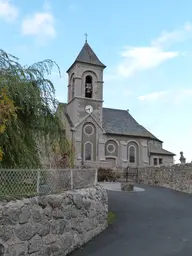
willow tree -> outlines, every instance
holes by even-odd
[[[16,109],[12,100],[10,100],[4,87],[0,92],[0,135],[5,131],[6,127],[6,126],[8,122],[11,118],[16,117]],[[3,152],[1,146],[0,148],[0,161],[2,161],[3,156]]]
[[[0,49],[0,90],[6,90],[7,96],[15,105],[17,118],[10,118],[6,123],[6,128],[0,136],[0,145],[3,151],[3,158],[0,164],[1,167],[21,168],[34,168],[41,167],[41,151],[39,145],[43,144],[50,150],[54,150],[54,148],[59,146],[61,152],[70,154],[70,144],[65,137],[62,126],[58,117],[56,114],[57,102],[55,98],[55,89],[53,83],[45,77],[51,74],[52,69],[56,67],[60,75],[60,71],[58,66],[53,60],[45,60],[34,64],[30,66],[22,66],[19,61],[15,56],[8,54],[4,51]]]

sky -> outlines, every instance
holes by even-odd
[[[104,72],[104,107],[123,109],[129,109],[130,114],[142,125],[164,142],[164,148],[176,154],[175,159],[177,163],[180,157],[180,151],[184,152],[187,162],[192,162],[192,11],[192,0],[186,0],[144,0],[121,0],[117,1],[101,0],[94,1],[86,0],[14,0],[10,1],[0,0],[0,48],[17,57],[24,66],[46,59],[52,59],[58,63],[63,77],[59,77],[57,70],[54,70],[50,78],[54,83],[56,90],[56,98],[63,103],[67,101],[67,76],[66,71],[73,62],[84,44],[85,38],[84,34],[88,33],[88,42],[101,61],[107,66]]]

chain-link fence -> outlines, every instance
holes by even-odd
[[[26,169],[0,169],[0,197],[13,196],[29,196],[43,194],[48,194],[59,193],[66,190],[70,190],[84,188],[91,186],[96,185],[97,181],[97,169],[42,169],[38,170]]]

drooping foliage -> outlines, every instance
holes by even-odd
[[[1,50],[0,51],[0,92],[6,91],[6,97],[13,103],[16,108],[16,118],[13,116],[7,119],[3,133],[0,136],[0,146],[3,152],[3,157],[0,163],[1,167],[22,168],[37,168],[41,167],[41,153],[45,153],[45,148],[50,152],[59,146],[60,153],[66,153],[70,154],[70,144],[67,140],[63,131],[64,127],[62,126],[58,117],[56,114],[57,102],[55,98],[55,91],[53,83],[45,77],[51,74],[52,70],[55,66],[60,74],[59,68],[55,62],[51,60],[45,60],[34,64],[30,66],[22,66],[19,62],[17,58]],[[0,110],[2,107],[0,104]]]
[[[12,117],[16,117],[16,109],[14,105],[13,101],[8,98],[7,93],[5,89],[1,89],[0,94],[0,135],[5,131],[7,123]],[[0,148],[0,161],[2,161],[3,156],[3,152],[1,146]]]

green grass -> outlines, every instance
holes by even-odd
[[[116,217],[114,213],[112,212],[108,212],[108,224],[110,225],[114,223]]]

